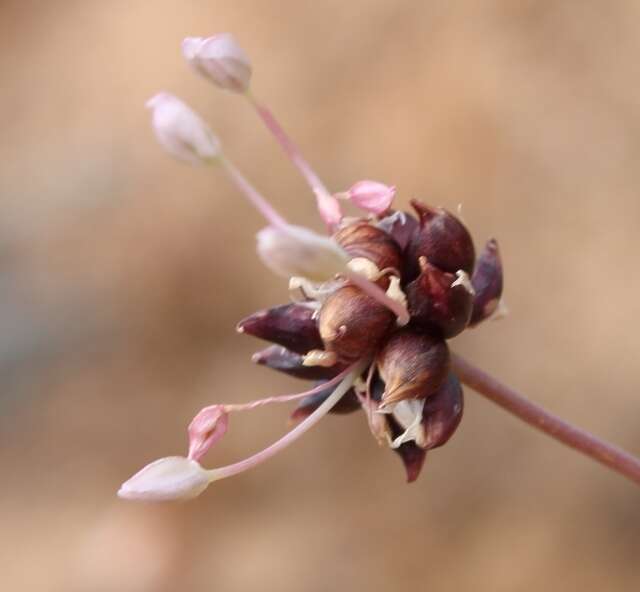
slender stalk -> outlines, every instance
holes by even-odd
[[[350,367],[348,373],[330,396],[309,416],[279,440],[261,451],[234,464],[206,471],[211,482],[232,476],[254,467],[270,458],[299,438],[331,410],[351,387],[353,383],[369,362],[369,360],[361,360]]]
[[[465,384],[530,425],[544,432],[557,440],[595,460],[633,481],[640,484],[640,460],[622,449],[599,438],[588,432],[570,424],[530,401],[513,389],[505,385],[458,355],[452,354],[453,368],[460,380]]]
[[[298,147],[291,139],[273,115],[270,110],[256,100],[256,98],[248,91],[245,96],[284,151],[287,156],[304,178],[316,197],[319,212],[329,227],[333,229],[341,220],[341,211],[339,203],[331,194],[327,188],[304,157]]]
[[[288,223],[255,188],[244,176],[234,164],[230,160],[222,155],[219,160],[226,172],[239,190],[256,208],[273,227],[284,228],[288,226]]]

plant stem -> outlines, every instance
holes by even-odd
[[[522,420],[568,446],[588,456],[640,485],[640,460],[622,449],[598,438],[592,434],[568,423],[539,406],[458,355],[452,353],[452,368],[462,382],[495,403]]]

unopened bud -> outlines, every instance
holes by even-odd
[[[502,293],[503,285],[503,275],[502,264],[498,244],[494,238],[487,242],[476,263],[476,267],[471,280],[475,291],[475,295],[470,325],[473,326],[488,318],[494,314],[498,307]]]
[[[323,282],[328,281],[345,268],[348,259],[347,255],[334,240],[316,233],[304,227],[289,225],[276,227],[272,226],[266,227],[257,234],[257,253],[268,268],[283,277],[301,276],[314,281]]]
[[[313,349],[323,349],[323,344],[314,315],[315,311],[310,307],[300,304],[291,303],[259,311],[240,321],[237,326],[238,332],[248,334],[258,338],[278,344],[296,353],[304,354]]]
[[[166,92],[162,92],[151,98],[145,105],[152,111],[152,126],[159,143],[173,156],[179,160],[195,164],[203,164],[211,161],[220,155],[220,145],[218,140],[203,120],[194,111],[178,98]]]
[[[202,409],[193,419],[188,427],[189,445],[188,458],[198,461],[223,437],[227,430],[228,426],[228,414],[223,405],[213,405]]]
[[[426,399],[422,414],[422,421],[425,437],[423,448],[430,449],[440,447],[448,441],[456,430],[462,418],[464,404],[462,387],[456,375],[451,372],[445,381],[436,392]]]
[[[208,38],[194,37],[189,37],[183,40],[182,49],[185,59],[193,66],[196,71],[222,89],[238,92],[244,92],[248,89],[251,76],[251,63],[245,51],[241,48],[232,34],[228,33],[223,33]]]
[[[396,270],[399,274],[401,265],[401,252],[399,246],[387,233],[365,221],[358,221],[340,228],[334,235],[335,240],[351,258],[368,260],[374,263],[378,270]]]
[[[348,285],[335,291],[326,301],[320,310],[319,319],[319,330],[326,349],[337,354],[339,359],[343,361],[354,361],[375,349],[381,339],[391,327],[395,318],[391,311],[355,286]]]
[[[450,361],[449,351],[446,342],[442,339],[408,328],[403,328],[392,335],[377,356],[377,365],[380,377],[385,384],[385,391],[382,397],[383,406],[388,407],[404,399],[429,397],[438,389],[445,379],[449,371]]]
[[[325,380],[333,378],[345,368],[343,364],[335,364],[329,367],[317,366],[309,366],[304,364],[305,356],[287,349],[278,345],[273,345],[252,355],[253,362],[284,373],[291,376],[305,380]]]
[[[155,461],[145,467],[123,484],[118,492],[119,497],[130,500],[149,501],[168,501],[192,499],[204,491],[210,483],[207,473],[198,462],[182,457],[167,457]]]
[[[462,222],[452,214],[442,208],[432,208],[417,200],[412,200],[411,204],[419,215],[420,229],[415,232],[408,247],[408,253],[410,261],[408,272],[411,280],[419,274],[418,259],[422,256],[426,257],[430,263],[444,271],[451,273],[462,270],[470,275],[473,271],[475,260],[475,250],[471,236]]]
[[[470,286],[466,272],[460,271],[455,274],[444,272],[429,263],[425,257],[420,257],[421,275],[408,285],[406,291],[410,313],[414,322],[421,327],[427,330],[435,330],[439,332],[446,338],[450,338],[462,332],[468,324],[470,319],[473,305],[473,290]]]
[[[379,182],[368,180],[364,180],[354,184],[351,188],[342,194],[338,194],[339,197],[343,197],[349,200],[358,207],[377,216],[383,214],[389,210],[390,206],[394,199],[396,190],[395,186],[388,186]]]
[[[306,397],[299,403],[290,416],[293,421],[299,421],[307,417],[317,409],[335,390],[335,386],[331,386],[325,390]],[[342,415],[351,413],[360,409],[361,405],[353,388],[350,388],[345,394],[332,408],[329,412],[335,414]]]

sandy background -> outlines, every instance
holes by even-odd
[[[238,318],[286,298],[286,285],[261,266],[254,254],[254,235],[263,223],[220,174],[179,165],[164,155],[151,135],[143,102],[161,88],[180,94],[211,121],[231,156],[290,219],[319,228],[309,192],[245,104],[197,79],[182,62],[178,44],[184,35],[234,31],[254,60],[254,92],[272,106],[331,188],[339,190],[364,177],[397,184],[402,204],[416,196],[454,209],[459,202],[478,244],[495,234],[503,250],[510,318],[456,338],[455,348],[558,413],[640,454],[639,276],[640,186],[640,2],[630,1],[248,1],[4,1],[0,5],[0,469],[0,587],[4,590],[70,592],[409,590],[450,591],[637,590],[640,583],[640,489],[533,431],[469,391],[462,427],[448,446],[430,456],[421,480],[408,487],[396,456],[376,447],[361,416],[330,418],[285,453],[250,473],[218,484],[192,504],[149,507],[121,502],[114,495],[120,482],[151,459],[184,451],[186,422],[204,404],[293,391],[298,383],[252,366],[248,357],[262,344],[233,332]],[[285,430],[285,408],[235,418],[228,440],[206,461],[211,466],[239,458],[273,440]]]

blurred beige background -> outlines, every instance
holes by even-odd
[[[430,455],[420,481],[407,487],[397,456],[374,445],[361,416],[330,417],[294,447],[252,472],[217,484],[194,503],[152,507],[121,502],[114,495],[120,483],[150,459],[184,452],[186,423],[202,405],[292,391],[299,383],[252,366],[249,357],[262,343],[235,334],[235,322],[249,312],[287,299],[286,285],[261,266],[254,255],[254,235],[263,223],[220,174],[176,164],[155,144],[143,102],[161,88],[179,94],[210,120],[232,157],[293,221],[319,227],[309,192],[247,106],[234,96],[216,91],[189,71],[178,52],[181,37],[233,30],[254,60],[256,94],[273,108],[331,188],[339,190],[364,177],[397,184],[402,203],[415,196],[455,209],[458,203],[479,244],[495,234],[504,252],[509,319],[465,334],[455,341],[456,349],[564,417],[640,454],[640,324],[640,181],[640,3],[633,1],[339,1],[250,0],[4,1],[0,6],[0,118],[0,464],[3,476],[0,500],[0,586],[3,590],[79,592],[410,590],[438,591],[637,590],[640,583],[640,489],[550,440],[468,391],[464,422],[450,445]],[[210,466],[241,458],[284,433],[286,410],[282,407],[234,418],[228,440],[206,460]]]

